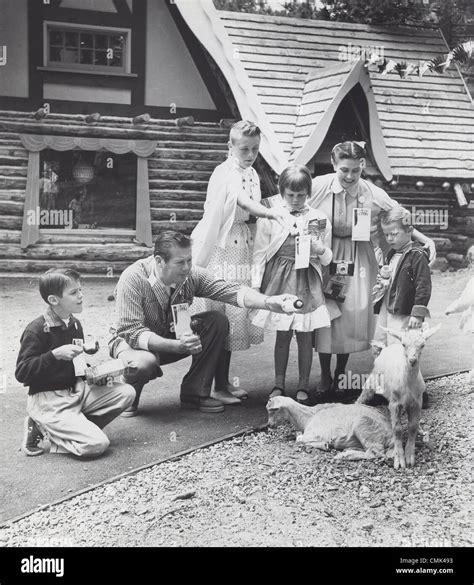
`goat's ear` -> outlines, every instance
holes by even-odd
[[[397,331],[381,326],[382,329],[400,341],[401,341],[402,337],[401,334]]]
[[[426,340],[427,340],[435,333],[441,328],[441,324],[438,324],[438,325],[423,332],[423,335]]]

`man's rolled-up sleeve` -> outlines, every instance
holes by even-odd
[[[216,279],[210,271],[200,268],[195,268],[196,278],[194,292],[195,296],[201,297],[223,302],[237,306],[244,307],[243,301],[245,292],[248,288],[237,282],[232,282],[221,279]]]
[[[139,339],[142,334],[151,332],[149,328],[145,326],[145,315],[143,310],[142,301],[143,294],[141,290],[140,281],[136,275],[123,273],[117,285],[116,294],[117,328],[117,334],[121,337],[134,349],[140,349]]]

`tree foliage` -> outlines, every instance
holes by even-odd
[[[412,0],[352,0],[348,1],[338,0],[331,2],[324,2],[325,7],[318,12],[317,18],[352,23],[359,23],[363,24],[392,26],[422,24],[427,10],[421,5],[416,3]]]
[[[312,2],[295,2],[290,0],[284,3],[281,11],[272,10],[263,0],[212,0],[217,9],[240,12],[255,13],[308,19],[325,20],[373,25],[394,26],[412,25],[434,27],[440,27],[444,34],[449,45],[453,44],[456,28],[460,24],[469,20],[469,2],[465,0],[444,0],[437,2],[433,2],[427,7],[412,0],[322,0],[324,7],[318,10]]]
[[[259,0],[213,0],[217,9],[241,12],[266,14],[308,19],[329,20],[369,24],[383,24],[389,26],[405,24],[420,24],[426,10],[412,0],[351,0],[347,1],[335,0],[327,0],[323,9],[317,9],[313,2],[298,2],[288,1],[284,3],[281,11],[272,10],[266,3]]]

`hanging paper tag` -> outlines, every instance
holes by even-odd
[[[184,334],[188,334],[192,333],[191,324],[191,316],[188,303],[180,303],[171,305],[172,312],[174,324],[174,329],[177,340]]]
[[[310,255],[311,241],[311,236],[307,235],[304,235],[295,237],[295,269],[309,268]]]
[[[283,205],[283,200],[280,194],[264,198],[261,199],[260,203],[266,207],[269,208],[275,207],[279,207]]]
[[[371,210],[368,208],[353,208],[352,231],[352,241],[370,241],[371,214]]]
[[[75,376],[84,376],[86,375],[86,371],[87,365],[84,353],[82,353],[73,358],[73,363],[75,372]]]
[[[308,222],[307,231],[309,235],[313,236],[322,241],[324,240],[326,227],[326,219],[313,219]]]

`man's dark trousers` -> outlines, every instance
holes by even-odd
[[[206,397],[210,395],[213,381],[218,363],[223,359],[224,344],[229,331],[229,323],[227,317],[218,311],[209,311],[192,316],[201,320],[202,328],[199,335],[201,340],[202,352],[192,355],[192,365],[182,381],[181,388],[181,398],[194,397]],[[173,363],[190,356],[187,354],[182,354],[166,352],[153,353],[149,351],[131,349],[123,351],[118,355],[126,362],[132,361],[134,365],[131,369],[130,373],[125,376],[125,381],[134,386],[138,398],[145,384],[158,376],[157,366]],[[167,338],[175,340],[175,334],[170,332]]]

